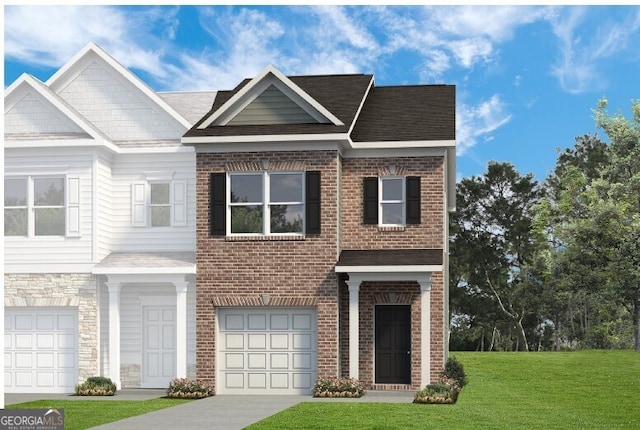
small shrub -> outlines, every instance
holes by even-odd
[[[461,390],[467,383],[466,374],[464,370],[464,366],[454,357],[449,357],[446,362],[444,370],[442,374],[443,377],[454,379],[457,383]]]
[[[76,385],[75,390],[77,396],[113,396],[116,392],[116,385],[112,382],[110,378],[99,376],[93,376],[95,377],[90,377],[81,384]]]
[[[167,395],[169,398],[192,399],[198,399],[213,396],[214,392],[211,386],[203,380],[183,378],[177,378],[171,381],[167,391]]]
[[[313,397],[343,397],[358,398],[364,395],[365,391],[361,383],[356,379],[348,377],[349,378],[331,376],[333,377],[321,378],[318,379],[313,389]]]
[[[459,390],[456,386],[452,386],[442,382],[428,385],[426,387],[414,395],[414,403],[443,404],[454,404],[457,400]]]

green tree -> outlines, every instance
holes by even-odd
[[[581,340],[588,347],[617,347],[625,345],[625,317],[631,319],[635,332],[635,346],[640,352],[640,188],[640,103],[632,102],[633,119],[628,120],[621,113],[609,114],[606,109],[607,101],[602,99],[594,111],[596,123],[606,134],[610,142],[606,145],[596,137],[586,136],[576,141],[576,146],[560,155],[553,175],[546,180],[548,198],[538,207],[538,222],[546,227],[541,229],[549,236],[553,251],[549,261],[550,287],[555,289],[557,297],[565,297],[565,308],[561,313],[556,308],[556,323],[565,322],[565,331],[570,327],[571,337]]]
[[[535,259],[542,242],[532,227],[533,221],[532,209],[540,197],[540,190],[532,175],[521,176],[510,163],[490,162],[484,176],[464,179],[458,184],[457,201],[458,210],[452,217],[452,260],[452,308],[460,314],[465,307],[469,316],[481,321],[486,328],[489,318],[493,318],[493,339],[497,327],[504,326],[505,320],[515,331],[515,349],[529,350],[529,338],[533,333],[537,324],[540,292],[542,284],[536,273]],[[485,309],[469,309],[469,303],[483,303]]]
[[[611,161],[603,171],[603,178],[594,182],[602,207],[595,207],[596,214],[605,214],[609,218],[603,221],[607,227],[607,239],[601,248],[601,253],[604,260],[606,277],[613,294],[632,316],[634,327],[635,350],[640,352],[640,100],[631,100],[632,119],[628,119],[619,111],[615,114],[609,114],[607,110],[608,101],[602,98],[594,112],[597,126],[604,130],[610,140],[609,152]]]

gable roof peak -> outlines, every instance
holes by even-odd
[[[221,125],[225,125],[238,114],[240,110],[262,93],[267,87],[274,85],[280,90],[286,93],[289,98],[300,106],[319,122],[332,124],[338,126],[345,125],[342,121],[273,65],[269,64],[260,71],[255,77],[250,79],[230,98],[226,102],[199,124],[197,128],[202,129],[206,128],[211,125],[217,123]]]

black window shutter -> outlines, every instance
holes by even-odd
[[[210,188],[210,220],[211,236],[226,236],[226,173],[211,173]]]
[[[406,224],[421,224],[421,192],[420,177],[406,177]]]
[[[378,177],[365,177],[363,183],[363,224],[378,224]]]
[[[320,171],[308,171],[306,174],[306,234],[320,234],[321,226],[321,201],[320,178]]]

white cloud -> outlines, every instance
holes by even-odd
[[[152,8],[136,11],[126,11],[112,6],[6,6],[4,12],[5,58],[21,61],[40,66],[57,68],[64,64],[89,42],[95,42],[120,62],[128,67],[138,68],[158,77],[165,77],[166,71],[161,58],[164,50],[162,39],[171,37],[175,28],[175,10],[164,8],[161,14],[158,9]],[[150,28],[157,25],[164,30],[159,36],[151,36]]]
[[[637,47],[640,42],[640,11],[635,9],[633,14],[628,14],[622,21],[603,20],[598,16],[588,16],[589,8],[571,7],[563,9],[549,18],[553,32],[559,40],[560,56],[551,69],[551,73],[557,78],[562,89],[567,92],[575,94],[591,91],[602,91],[608,84],[601,71],[606,64],[605,60],[627,50],[629,55],[637,55]]]
[[[471,148],[477,144],[479,140],[489,141],[494,139],[492,133],[509,122],[513,116],[507,112],[506,105],[497,94],[475,105],[468,105],[459,101],[456,114],[457,152],[458,155],[463,155]]]

